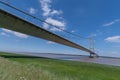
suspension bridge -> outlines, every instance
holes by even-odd
[[[23,33],[29,35],[40,38],[51,41],[61,44],[71,47],[87,52],[91,55],[89,56],[92,57],[98,56],[95,52],[90,49],[84,47],[78,44],[63,37],[47,30],[37,25],[32,23],[33,22],[28,21],[17,16],[1,8],[0,9],[0,27],[12,30],[14,31]],[[47,22],[45,22],[45,21],[31,15],[25,12],[10,5],[1,1],[0,2],[0,3],[5,5],[18,11],[22,12],[22,13],[31,17],[47,24],[55,27],[59,29],[58,27],[51,24]],[[77,36],[77,35],[64,30],[66,32],[72,35]]]

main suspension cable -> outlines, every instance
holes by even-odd
[[[50,26],[54,27],[67,33],[77,37],[80,38],[90,40],[92,38],[86,38],[78,35],[70,32],[66,30],[59,28],[59,27],[52,24],[46,21],[32,15],[26,12],[15,7],[8,4],[4,2],[0,1],[0,3],[1,3],[7,6],[20,12],[33,18],[41,22],[48,24]]]

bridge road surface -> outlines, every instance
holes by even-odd
[[[96,58],[89,58],[89,56],[77,55],[64,54],[60,54],[46,53],[20,53],[22,54],[35,56],[40,57],[50,58],[54,59],[65,60],[75,61],[86,62],[94,63],[103,64],[116,66],[120,66],[120,58],[108,57],[101,57],[103,56]]]

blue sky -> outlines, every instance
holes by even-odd
[[[118,0],[63,0],[33,0],[8,0],[10,4],[30,14],[46,21],[61,28],[61,29],[69,31],[80,36],[87,37],[92,37],[93,35],[95,42],[95,49],[98,54],[104,56],[109,56],[120,57],[120,9],[119,10],[120,4],[119,6],[120,1]],[[34,52],[54,53],[73,54],[83,54],[87,55],[88,53],[72,48],[62,45],[49,41],[48,41],[30,36],[23,34],[4,29],[0,29],[0,50],[3,51],[18,51],[27,52],[25,51]],[[88,40],[75,37],[48,25],[37,21],[23,14],[5,6],[1,4],[0,3],[0,8],[1,8],[10,12],[33,23],[43,27],[44,28],[59,35],[61,35],[75,42],[88,48],[90,47],[89,42]],[[7,0],[3,0],[1,1],[5,1]]]

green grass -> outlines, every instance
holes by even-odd
[[[0,80],[119,80],[120,78],[120,67],[114,66],[103,65],[91,63],[87,63],[71,61],[58,60],[46,58],[32,57],[23,55],[11,54],[1,52],[0,55],[0,56],[4,58],[0,58]]]

